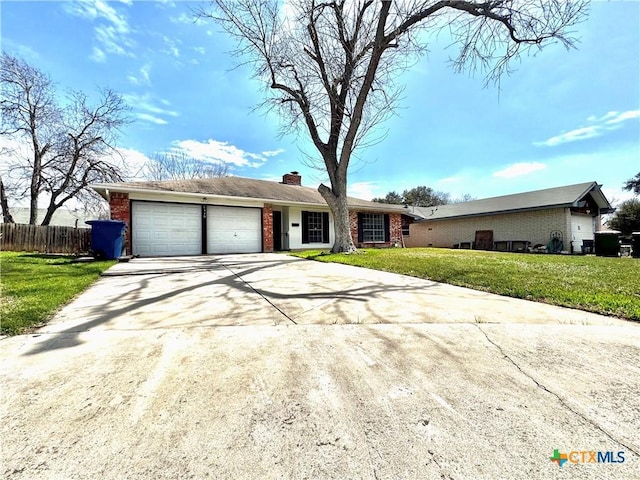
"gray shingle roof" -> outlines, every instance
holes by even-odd
[[[160,181],[124,182],[120,183],[102,184],[91,186],[106,199],[105,190],[118,191],[144,190],[158,192],[178,192],[205,195],[240,198],[252,198],[277,202],[301,203],[326,206],[326,202],[316,189],[297,185],[290,185],[264,180],[232,176],[218,178]],[[376,203],[352,197],[348,197],[348,202],[350,207],[359,207],[365,209],[375,209],[383,211],[402,211],[402,206]]]
[[[503,196],[489,198],[454,204],[443,205],[436,207],[409,207],[409,211],[413,210],[427,221],[448,218],[475,216],[509,212],[524,211],[552,208],[578,206],[579,202],[590,192],[600,209],[611,209],[611,206],[600,190],[600,186],[595,182],[587,182],[578,184]]]

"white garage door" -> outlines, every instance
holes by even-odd
[[[253,253],[262,251],[261,218],[261,210],[256,208],[225,207],[209,206],[207,210],[207,252],[211,254],[222,253]]]
[[[201,206],[184,204],[144,202],[134,202],[132,204],[132,247],[134,255],[147,256],[196,255],[202,254],[202,235]]]

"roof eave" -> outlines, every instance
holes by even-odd
[[[591,198],[595,201],[598,206],[600,213],[612,213],[615,210],[605,196],[601,189],[601,185],[600,185],[595,182],[590,190],[584,194],[582,198],[588,194],[591,194]],[[608,210],[605,212],[603,210]]]
[[[241,196],[243,197],[225,195],[191,192],[182,192],[170,190],[146,189],[142,188],[118,186],[110,184],[98,184],[89,186],[100,193],[100,189],[114,192],[129,193],[160,194],[174,194],[187,197],[194,197],[221,200],[246,201],[248,200],[273,204],[292,205],[298,205],[329,206],[325,203],[292,201],[270,198],[249,197]]]
[[[522,208],[518,209],[502,210],[496,210],[492,211],[459,215],[443,216],[433,218],[427,217],[422,220],[417,221],[420,222],[424,222],[441,220],[458,219],[475,217],[493,215],[515,213],[560,208],[569,208],[574,206],[574,203],[566,203],[564,204],[547,205],[543,206]]]
[[[94,184],[89,186],[96,191],[104,198],[108,201],[110,192],[152,194],[176,194],[181,196],[203,198],[219,200],[248,201],[247,200],[272,204],[277,205],[293,205],[308,206],[328,208],[327,202],[306,202],[285,200],[272,198],[244,197],[202,193],[192,192],[181,192],[170,190],[147,189],[143,188],[125,186],[114,184]],[[387,211],[397,213],[401,213],[394,209],[387,209],[376,206],[365,206],[349,204],[349,208],[355,210],[382,211]]]

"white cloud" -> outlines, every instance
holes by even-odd
[[[105,62],[107,53],[134,57],[132,50],[135,45],[130,36],[131,30],[125,16],[121,14],[114,8],[102,0],[90,1],[82,0],[77,2],[65,2],[63,8],[68,14],[88,20],[97,24],[94,30],[99,47],[94,47],[91,59],[98,62]],[[132,2],[126,0],[120,3],[130,7]]]
[[[440,184],[448,184],[457,183],[463,178],[459,176],[451,176],[438,180],[437,183]]]
[[[629,120],[640,118],[640,110],[632,110],[623,112],[611,111],[600,117],[592,115],[587,118],[588,122],[593,123],[593,125],[578,128],[561,134],[540,142],[533,142],[537,146],[555,146],[570,142],[584,140],[600,136],[609,131],[615,130],[622,127],[622,123]]]
[[[139,69],[139,75],[134,75],[132,74],[127,76],[127,78],[133,85],[140,86],[151,86],[151,81],[150,76],[151,64],[147,64]]]
[[[198,160],[215,163],[223,162],[240,167],[257,167],[261,166],[268,160],[264,154],[260,154],[248,152],[226,142],[210,139],[205,142],[201,142],[196,140],[185,140],[172,142],[172,152],[183,154]]]
[[[167,54],[176,58],[180,58],[180,50],[177,46],[181,44],[181,40],[174,40],[167,36],[162,36],[163,40],[167,49],[161,51],[166,54]]]
[[[136,113],[136,117],[141,120],[144,121],[158,125],[164,125],[168,124],[168,121],[156,116],[152,115],[153,114],[144,113],[138,112],[140,113]]]
[[[4,51],[9,52],[25,60],[29,63],[33,63],[37,64],[41,62],[41,57],[39,53],[30,46],[14,42],[10,39],[6,38],[2,38],[2,46]]]
[[[546,168],[546,165],[538,162],[523,162],[521,163],[516,163],[493,173],[493,177],[511,178],[526,175],[536,171],[542,170]]]
[[[123,100],[135,110],[137,111],[136,116],[141,120],[159,125],[163,125],[168,123],[162,116],[176,117],[180,115],[177,111],[155,105],[156,100],[152,98],[149,94],[140,95],[134,94],[123,94]],[[160,99],[158,102],[165,106],[170,106],[170,102]]]
[[[370,200],[378,195],[376,193],[379,189],[377,184],[373,182],[355,182],[348,185],[348,195],[357,198],[366,200]]]
[[[600,129],[595,126],[590,126],[576,129],[550,138],[543,142],[535,142],[536,145],[554,146],[569,142],[591,138],[602,135]]]
[[[89,58],[94,61],[98,63],[104,63],[106,60],[106,56],[104,52],[100,49],[96,47],[93,47],[92,53]]]
[[[620,123],[624,121],[636,118],[640,118],[640,110],[635,110],[631,111],[628,111],[620,113],[614,112],[610,112],[616,114],[611,116],[604,122],[609,125]]]
[[[120,148],[118,150],[119,156],[124,167],[125,180],[130,181],[144,179],[144,166],[151,160],[144,154],[134,149]]]
[[[494,175],[494,170],[480,165],[452,171],[449,175],[461,178],[458,182],[442,186],[442,190],[449,192],[455,198],[467,193],[477,198],[485,198],[593,181],[603,184],[605,193],[608,199],[625,199],[629,197],[629,192],[622,192],[623,183],[638,172],[639,151],[637,143],[631,142],[603,148],[595,148],[591,151],[568,154],[561,153],[554,149],[544,150],[546,155],[523,159],[520,163],[531,164],[540,163],[547,167],[531,174],[509,178]],[[398,189],[396,184],[387,190]],[[506,170],[497,166],[495,170]],[[506,163],[503,167],[512,167]]]
[[[267,157],[271,157],[276,156],[280,154],[285,152],[285,150],[283,149],[275,149],[277,150],[267,151],[263,151],[262,154],[263,155]]]
[[[118,55],[133,57],[134,55],[130,50],[134,45],[132,41],[124,36],[122,34],[117,28],[112,25],[101,25],[96,27],[94,31],[97,40],[106,52]]]
[[[175,17],[170,17],[170,21],[174,23],[193,24],[200,25],[205,23],[205,21],[199,17],[182,12],[179,16]]]
[[[634,198],[634,193],[630,191],[623,190],[620,188],[609,188],[603,187],[602,191],[607,199],[614,207],[619,206],[623,202]]]
[[[193,50],[202,55],[205,55],[206,53],[206,51],[204,47],[193,47]]]

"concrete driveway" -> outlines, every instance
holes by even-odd
[[[4,478],[80,478],[379,479],[448,478],[455,479],[640,478],[640,326],[621,320],[352,267],[311,262],[282,255],[266,254],[138,260],[117,265],[37,333],[0,341],[2,468]],[[570,459],[561,467],[550,459],[556,449]]]

